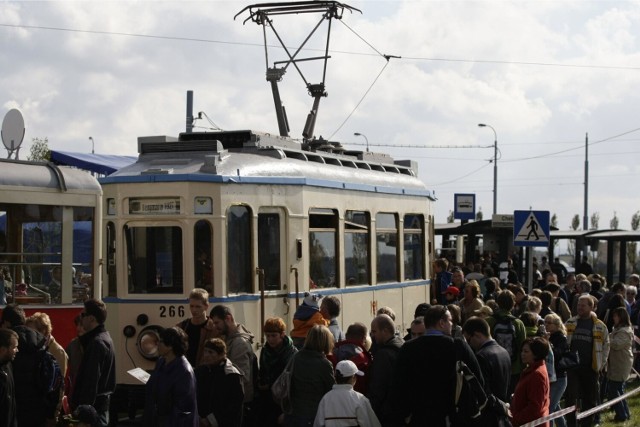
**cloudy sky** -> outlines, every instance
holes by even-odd
[[[339,141],[352,149],[364,149],[364,139],[353,132],[365,134],[372,149],[419,161],[419,177],[437,194],[436,222],[445,222],[456,193],[474,193],[486,219],[492,212],[494,134],[490,128],[478,128],[478,122],[493,126],[498,138],[498,213],[532,209],[557,213],[559,228],[568,229],[574,214],[583,214],[585,138],[589,137],[589,214],[599,212],[599,229],[608,228],[615,211],[623,228],[629,228],[632,214],[639,210],[640,72],[640,1],[350,1],[363,14],[346,12],[342,21],[333,23],[326,87],[329,97],[322,100],[315,135]],[[25,158],[33,138],[48,138],[51,149],[90,152],[92,135],[97,153],[136,155],[138,135],[175,135],[184,130],[186,90],[195,91],[195,111],[202,111],[221,129],[245,128],[278,133],[270,88],[264,77],[265,61],[261,27],[250,21],[243,25],[246,14],[233,18],[248,2],[210,1],[4,1],[0,3],[0,116],[13,107],[22,110],[27,130],[20,158]],[[293,137],[299,137],[312,102],[299,75],[290,68],[280,86]],[[274,25],[288,46],[296,47],[318,21],[317,16],[275,17]],[[324,25],[299,57],[320,56],[326,33]],[[321,63],[308,61],[300,66],[310,84],[320,82]],[[269,64],[285,58],[270,32]],[[399,56],[388,61],[381,54]],[[205,119],[196,125],[211,127]]]

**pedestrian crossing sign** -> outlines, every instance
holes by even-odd
[[[550,228],[550,215],[549,211],[514,211],[514,227],[513,231],[514,239],[514,246],[532,246],[547,247],[549,244]]]

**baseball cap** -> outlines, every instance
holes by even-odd
[[[347,377],[351,377],[355,375],[362,376],[365,374],[358,369],[354,362],[348,360],[344,360],[339,362],[336,366],[336,372],[340,373],[342,377],[346,378]]]
[[[451,294],[455,296],[458,296],[460,291],[456,286],[448,286],[444,292],[441,293],[444,294]]]

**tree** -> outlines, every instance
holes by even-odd
[[[612,219],[610,221],[610,228],[612,229],[616,229],[617,231],[619,224],[619,220],[617,216],[617,212],[615,211],[614,210],[614,215]]]
[[[574,230],[578,230],[578,229],[580,226],[580,219],[579,214],[575,214],[571,222],[571,229]]]
[[[483,220],[483,213],[481,209],[481,207],[479,207],[478,212],[476,214],[476,221],[479,221]]]
[[[553,213],[550,220],[550,226],[557,229],[558,227],[558,218],[556,213]],[[555,241],[554,239],[554,247],[557,247],[559,242],[557,238]]]
[[[447,223],[453,223],[454,221],[454,213],[451,209],[447,218]]]
[[[631,272],[634,273],[636,272],[636,265],[638,254],[637,242],[627,242],[627,256],[629,264],[631,268]],[[640,227],[640,211],[636,211],[633,215],[631,219],[631,226],[632,230],[637,231]]]
[[[594,212],[591,216],[590,220],[591,224],[591,229],[595,229],[596,230],[598,229],[599,221],[600,217],[599,212]]]
[[[32,161],[49,161],[51,156],[51,152],[48,145],[48,138],[46,137],[44,138],[32,138],[32,143],[30,149],[30,153],[27,158],[27,160]]]
[[[570,228],[575,231],[576,229],[577,231],[580,226],[580,219],[579,214],[575,214],[572,219],[571,223]],[[574,256],[575,254],[575,241],[571,239],[570,239],[568,243],[567,250],[569,255]]]

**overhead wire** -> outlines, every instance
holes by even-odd
[[[390,58],[400,58],[396,56],[387,55],[383,54],[370,43],[354,30],[346,24],[343,20],[339,20],[340,24],[341,23],[355,35],[366,44],[380,56],[386,59],[386,62],[378,74],[373,81],[366,90],[363,95],[343,121],[334,131],[330,136],[329,139],[332,139],[335,134],[339,132],[342,128],[350,119],[369,93],[389,64]]]
[[[376,53],[375,54],[349,51],[331,50],[332,53],[338,53],[352,55],[381,56],[386,59],[386,63],[353,109],[331,136],[335,135],[346,123],[359,107],[380,77],[388,65],[390,58],[402,60],[413,60],[489,64],[538,66],[553,67],[597,69],[640,70],[640,67],[606,65],[565,64],[546,62],[524,61],[487,60],[477,59],[437,58],[407,55],[397,56],[383,54],[342,20],[339,20],[342,24],[359,38]],[[264,47],[258,43],[240,42],[190,37],[170,36],[124,32],[80,29],[37,25],[13,24],[0,23],[0,27],[42,30],[117,36],[204,43],[210,43],[256,47]],[[507,163],[545,158],[581,149],[585,146],[581,145],[567,149],[539,155],[513,159],[501,160],[502,163]],[[591,146],[602,143],[640,130],[640,127],[614,136],[587,143]],[[305,50],[315,51],[321,49],[305,48]],[[274,44],[273,48],[283,48]],[[210,121],[212,125],[217,126]]]
[[[574,68],[591,69],[624,70],[635,71],[640,70],[640,66],[599,65],[575,64],[567,64],[548,62],[524,61],[491,60],[475,59],[439,58],[406,55],[402,55],[398,57],[382,54],[377,50],[375,54],[371,53],[339,50],[333,49],[329,51],[334,54],[342,54],[364,56],[387,56],[406,61],[422,61],[467,63],[511,65]],[[0,27],[13,28],[33,29],[55,31],[107,35],[181,41],[204,43],[210,43],[264,48],[264,44],[189,37],[169,36],[124,32],[79,29],[47,26],[0,23]],[[323,49],[309,48],[303,50],[314,51],[324,51]],[[267,47],[279,48],[283,47],[277,45],[270,45]]]

